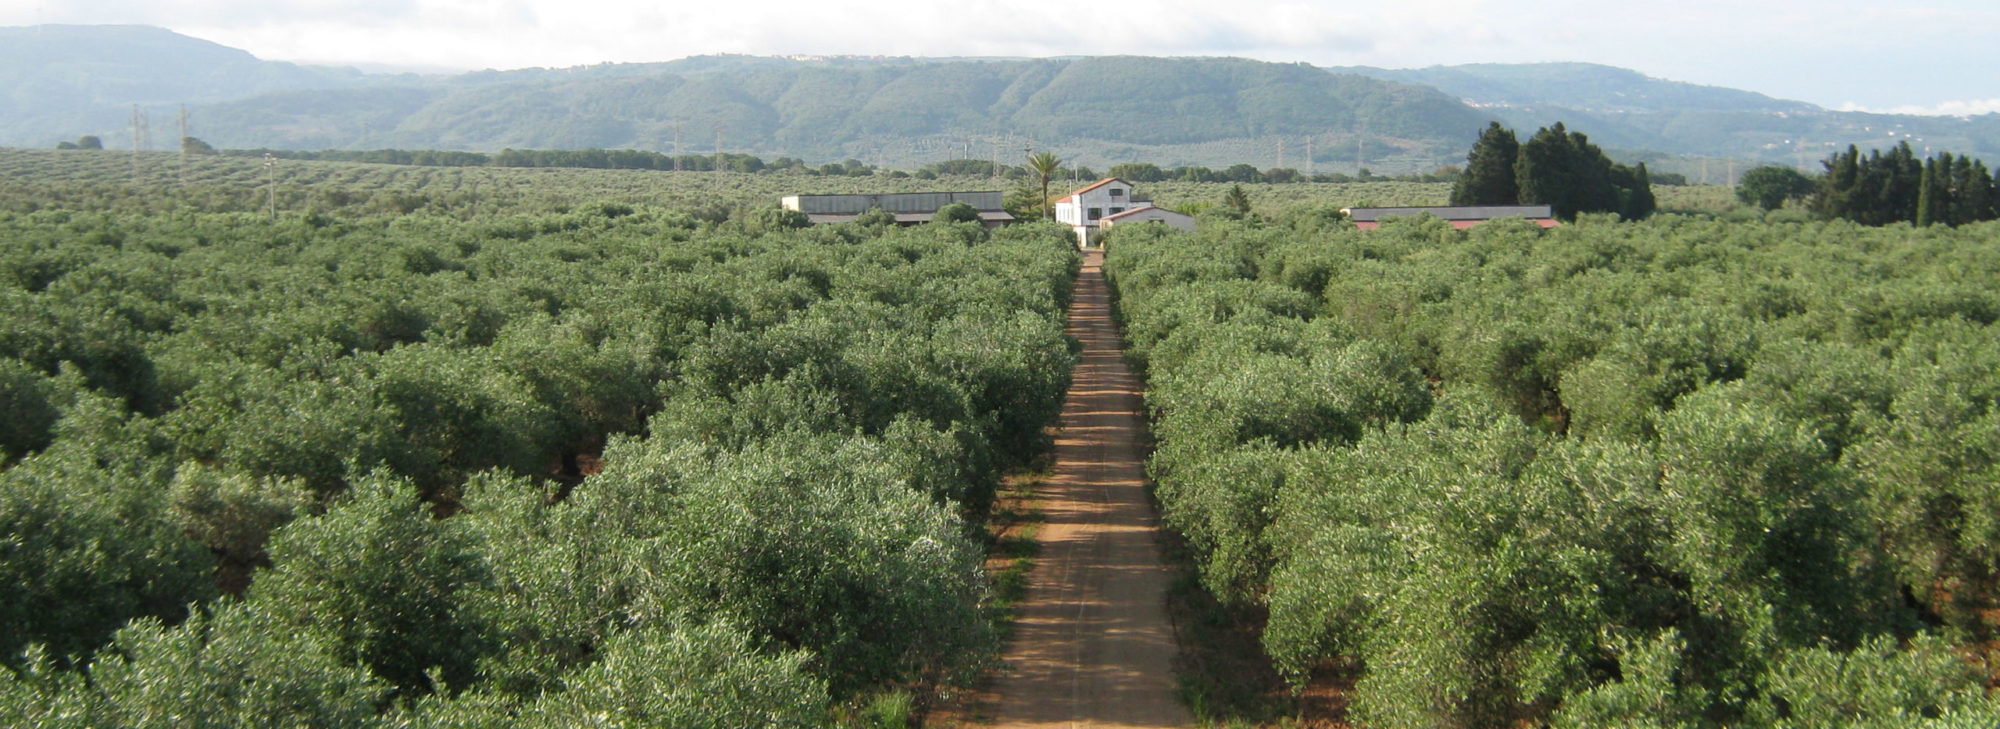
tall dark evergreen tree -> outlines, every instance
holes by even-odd
[[[1993,179],[1987,172],[1983,162],[1973,160],[1970,156],[1958,156],[1952,168],[1952,183],[1953,197],[1949,214],[1953,225],[1993,219],[1995,217]]]
[[[1623,186],[1621,194],[1625,201],[1619,213],[1625,220],[1639,220],[1649,217],[1657,208],[1657,201],[1651,189],[1649,171],[1642,161],[1636,167],[1629,170],[1629,185]],[[1619,165],[1618,170],[1627,170]]]
[[[2000,217],[2000,182],[1994,179],[1982,161],[1942,152],[1935,158],[1919,159],[1906,141],[1885,152],[1876,149],[1863,158],[1854,146],[1824,161],[1828,173],[1823,176],[1813,204],[1813,212],[1830,219],[1843,219],[1874,226],[1901,223],[1960,225]]]
[[[1454,186],[1450,199],[1451,205],[1513,205],[1520,201],[1520,191],[1515,170],[1519,155],[1520,144],[1513,130],[1502,127],[1498,122],[1492,122],[1475,143],[1468,155],[1466,168]]]
[[[1940,162],[1936,159],[1929,159],[1923,165],[1918,190],[1918,195],[1914,219],[1916,225],[1921,227],[1939,223],[1948,223],[1948,194],[1945,189],[1945,182],[1940,179]],[[1949,162],[1947,157],[1946,164],[1947,171]]]
[[[1826,172],[1821,178],[1820,188],[1812,204],[1814,211],[1823,217],[1853,219],[1860,178],[1860,160],[1858,147],[1851,145],[1845,152],[1837,154],[1825,162]]]
[[[1583,134],[1569,131],[1560,122],[1539,131],[1521,146],[1515,168],[1520,203],[1550,205],[1556,217],[1570,221],[1583,212],[1616,212],[1629,219],[1641,218],[1651,214],[1656,204],[1650,189],[1649,174],[1614,163]]]
[[[1520,202],[1530,204],[1549,204],[1558,218],[1570,219],[1574,217],[1578,207],[1577,195],[1574,189],[1577,177],[1569,150],[1567,131],[1560,121],[1554,125],[1541,129],[1521,146],[1516,171]]]

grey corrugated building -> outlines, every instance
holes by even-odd
[[[965,203],[977,210],[981,221],[989,227],[1015,222],[1015,218],[1002,208],[1003,193],[998,191],[974,191],[970,192],[935,192],[867,194],[792,195],[781,198],[781,204],[785,209],[804,212],[812,224],[848,222],[872,209],[879,209],[894,215],[898,224],[909,225],[929,222],[938,210],[953,203]]]
[[[1372,229],[1388,218],[1427,215],[1449,222],[1454,228],[1462,228],[1499,218],[1522,218],[1546,228],[1557,225],[1549,205],[1517,205],[1513,206],[1466,206],[1350,208],[1343,210],[1359,229]]]

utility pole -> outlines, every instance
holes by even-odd
[[[674,165],[673,169],[677,172],[682,171],[682,156],[683,152],[682,145],[682,120],[678,118],[674,118]]]
[[[993,139],[992,146],[992,177],[996,179],[1001,176],[1000,152],[1002,144],[1001,138],[996,135]]]
[[[267,204],[269,217],[272,222],[276,222],[276,190],[275,183],[276,157],[271,153],[264,154],[264,164],[267,175]]]
[[[1365,119],[1357,118],[1356,148],[1357,146],[1356,158],[1357,170],[1356,172],[1357,178],[1365,167],[1365,144],[1366,132]]]
[[[132,106],[131,125],[132,142],[131,165],[132,183],[136,186],[140,181],[140,168],[141,150],[149,146],[149,137],[147,127],[147,120],[137,104]]]
[[[1305,140],[1305,149],[1306,153],[1305,168],[1305,174],[1309,176],[1314,173],[1313,167],[1314,163],[1314,136],[1308,135]]]
[[[189,141],[191,137],[189,118],[185,105],[183,103],[180,107],[179,119],[180,143],[180,158],[179,183],[184,189],[188,181],[188,170],[190,159]]]
[[[1285,166],[1285,160],[1286,142],[1283,137],[1279,137],[1276,141],[1276,152],[1274,169],[1283,169]]]
[[[724,146],[724,126],[720,121],[714,124],[714,130],[716,135],[715,150],[715,160],[713,166],[714,170],[719,172],[723,170],[724,164],[723,150]]]

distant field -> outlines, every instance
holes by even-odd
[[[944,189],[1013,189],[1025,187],[1025,180],[982,177],[951,177],[929,180],[893,176],[831,177],[792,172],[757,173],[474,167],[466,168],[281,160],[269,171],[260,159],[193,157],[183,169],[179,155],[147,152],[135,160],[128,152],[0,149],[0,209],[21,212],[52,207],[141,212],[188,210],[208,212],[259,211],[267,206],[267,180],[275,179],[278,209],[286,213],[360,214],[425,212],[465,216],[495,212],[536,213],[569,211],[579,205],[601,202],[721,211],[774,204],[782,195],[802,193],[902,192]],[[1385,182],[1253,184],[1244,185],[1259,212],[1276,213],[1295,206],[1443,205],[1450,191],[1447,183]],[[1720,212],[1735,206],[1730,188],[1718,186],[1654,187],[1663,212]],[[1161,182],[1141,185],[1141,191],[1168,208],[1218,202],[1232,183]],[[1051,186],[1060,191],[1070,180]]]

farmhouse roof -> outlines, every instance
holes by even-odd
[[[1552,207],[1548,205],[1518,205],[1514,206],[1458,206],[1351,208],[1345,210],[1351,220],[1357,222],[1372,222],[1394,217],[1429,215],[1447,221],[1488,220],[1511,217],[1530,219],[1546,219],[1552,217]]]
[[[810,223],[815,225],[850,222],[858,218],[860,214],[848,213],[809,213],[807,216]],[[930,222],[933,218],[935,213],[893,213],[895,222],[904,225]],[[1014,222],[1018,219],[1004,211],[978,211],[979,220],[983,223],[1001,223]]]
[[[1100,222],[1105,221],[1116,221],[1123,218],[1148,211],[1157,211],[1183,217],[1192,217],[1185,214],[1152,205],[1147,205],[1127,210],[1123,212],[1099,218]]]
[[[1133,183],[1114,177],[1107,177],[1082,188],[1076,189],[1057,198],[1059,200],[1077,196],[1113,182],[1125,183],[1128,187]]]

